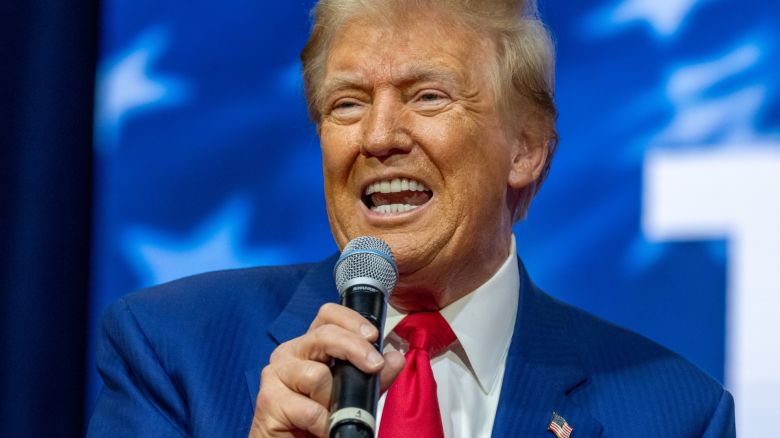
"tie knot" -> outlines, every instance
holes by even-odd
[[[419,349],[427,352],[429,356],[433,356],[447,347],[456,340],[456,336],[447,322],[438,312],[419,312],[407,315],[395,328],[394,332],[404,339],[409,343],[410,349]]]

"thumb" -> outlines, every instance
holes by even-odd
[[[385,363],[380,373],[380,382],[381,392],[384,393],[390,386],[397,377],[405,365],[405,358],[399,351],[392,351],[385,354]]]

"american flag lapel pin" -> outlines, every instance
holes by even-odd
[[[557,413],[558,412],[553,411],[552,418],[548,427],[548,431],[552,432],[557,438],[569,438],[573,429],[564,418]]]

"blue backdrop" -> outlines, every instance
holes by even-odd
[[[543,15],[555,35],[558,49],[557,94],[561,143],[550,176],[525,221],[516,227],[519,249],[535,281],[552,294],[645,335],[682,354],[736,391],[738,401],[762,397],[741,376],[752,373],[747,358],[778,359],[780,346],[771,345],[756,353],[742,340],[755,331],[745,310],[758,305],[778,309],[780,286],[764,274],[743,271],[733,253],[733,223],[710,228],[711,206],[729,205],[732,192],[707,183],[696,164],[727,151],[743,158],[761,150],[759,162],[770,166],[760,185],[769,195],[741,191],[737,194],[764,206],[777,204],[780,146],[780,51],[779,4],[757,0],[571,0],[542,3]],[[95,118],[96,177],[92,266],[91,337],[99,315],[110,301],[135,289],[203,271],[261,264],[278,264],[321,259],[335,250],[324,211],[318,142],[307,116],[301,86],[298,54],[308,34],[310,1],[265,2],[230,0],[220,2],[104,0]],[[774,398],[762,409],[740,409],[739,426],[745,433],[749,423],[762,425],[780,405]],[[751,172],[731,174],[715,163],[713,179],[751,180]],[[780,388],[780,374],[760,369],[762,387]],[[764,245],[761,260],[780,261],[777,246]],[[93,400],[100,381],[91,371],[88,406]],[[744,276],[755,279],[762,294],[745,291]],[[703,213],[700,220],[679,225],[690,211]],[[780,210],[769,207],[762,216],[780,221]],[[758,226],[771,242],[776,233]],[[684,179],[668,176],[680,167]]]

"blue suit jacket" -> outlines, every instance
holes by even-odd
[[[250,426],[262,368],[277,345],[304,333],[322,303],[338,300],[331,273],[335,258],[318,264],[260,268],[211,273],[183,279],[126,296],[111,306],[103,320],[96,359],[104,384],[88,429],[88,437],[246,437]],[[573,428],[572,437],[735,437],[733,398],[719,384],[679,356],[642,337],[553,299],[534,286],[521,265],[521,285],[518,316],[510,348],[493,437],[554,437],[547,429],[553,410],[562,415]]]

